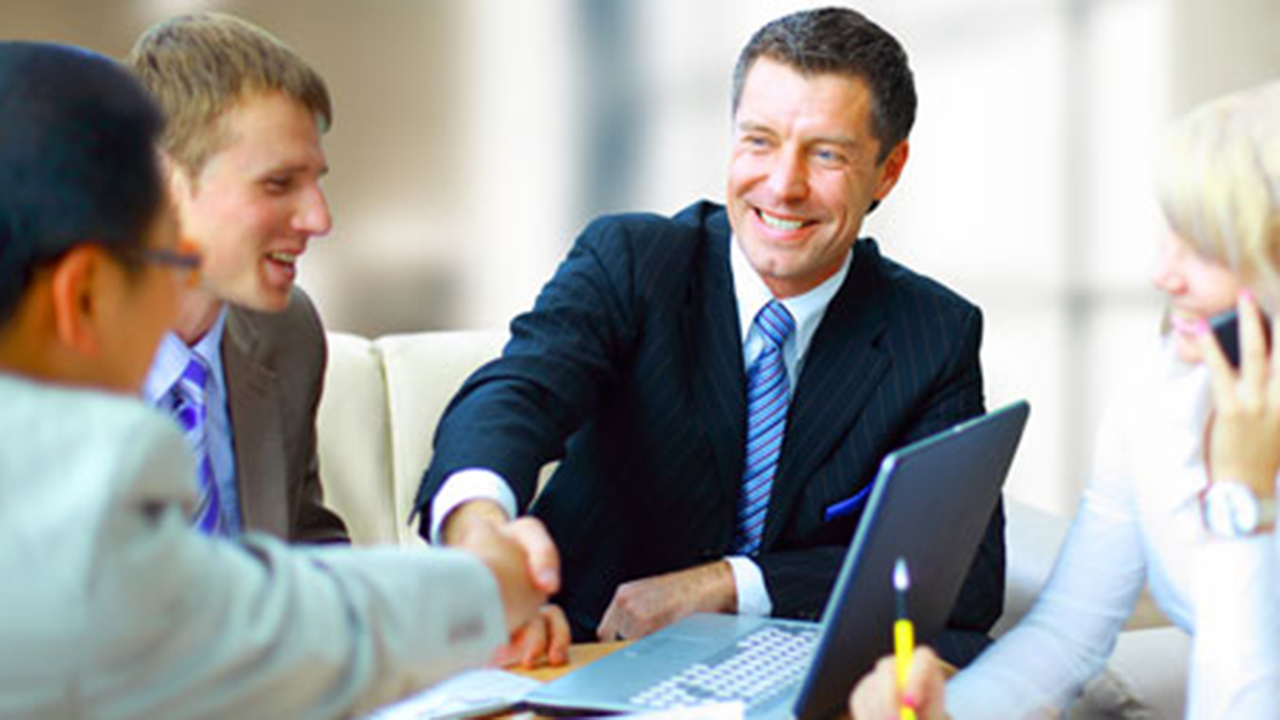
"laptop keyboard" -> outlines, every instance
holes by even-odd
[[[634,704],[657,708],[666,708],[738,701],[749,707],[766,702],[779,692],[800,679],[806,670],[818,636],[817,628],[801,628],[765,626],[741,638],[736,644],[633,696],[630,700]]]

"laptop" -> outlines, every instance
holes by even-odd
[[[524,703],[540,710],[586,712],[639,712],[741,701],[749,720],[783,718],[814,720],[841,712],[854,683],[883,656],[892,652],[892,629],[896,614],[891,572],[898,557],[906,559],[912,580],[907,603],[919,642],[929,642],[942,631],[988,524],[1029,414],[1029,404],[1019,401],[900,449],[884,457],[821,622],[715,614],[693,615],[529,693]]]

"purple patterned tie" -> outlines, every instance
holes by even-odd
[[[193,525],[201,532],[211,535],[227,535],[227,529],[221,515],[219,492],[214,478],[206,440],[207,410],[205,402],[205,395],[210,371],[198,356],[194,355],[170,391],[171,407],[197,460],[198,507],[192,518]]]
[[[782,345],[795,329],[794,319],[780,302],[773,300],[764,306],[753,321],[765,342],[765,348],[747,370],[747,426],[743,477],[738,507],[738,522],[735,538],[735,552],[744,555],[754,555],[760,547],[772,486],[785,433],[789,395],[789,385],[782,353]]]

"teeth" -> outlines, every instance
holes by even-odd
[[[296,263],[298,255],[295,253],[276,251],[268,253],[268,258],[274,261],[291,265]]]
[[[782,219],[769,214],[761,210],[759,214],[766,225],[772,228],[787,231],[799,230],[804,224],[803,221],[795,221]]]

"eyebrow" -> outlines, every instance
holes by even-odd
[[[741,132],[762,132],[773,135],[777,134],[765,124],[749,120],[736,123],[737,130]]]
[[[266,168],[261,174],[262,177],[281,174],[291,175],[304,174],[311,172],[311,166],[305,163],[290,163]],[[322,178],[328,175],[330,170],[329,165],[326,163],[321,166],[317,172],[317,176]]]
[[[853,151],[863,144],[852,137],[836,134],[838,135],[820,135],[806,139],[806,145],[823,144],[837,145]],[[748,120],[737,123],[738,132],[762,132],[774,136],[778,134],[763,123]]]

